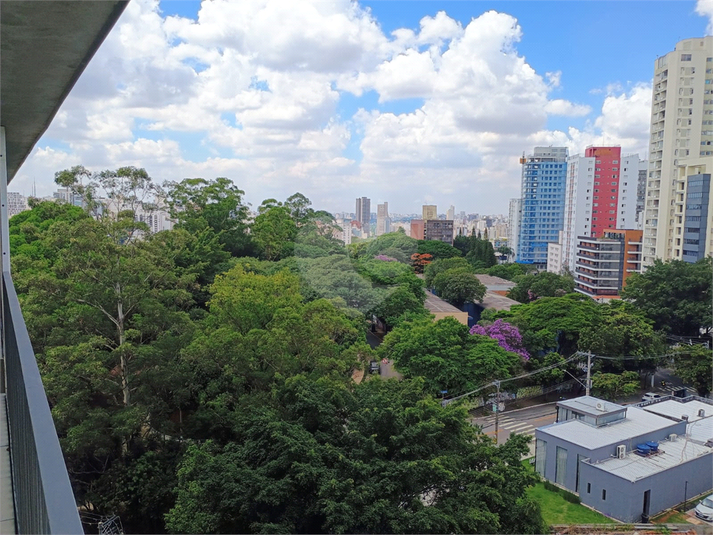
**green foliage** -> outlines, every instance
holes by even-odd
[[[503,379],[521,368],[521,360],[519,356],[501,348],[496,341],[486,336],[470,335],[467,326],[463,325],[453,318],[445,318],[436,322],[423,318],[401,323],[392,332],[387,335],[378,350],[380,355],[385,358],[393,359],[398,369],[408,377],[423,377],[430,393],[436,394],[442,390],[448,390],[449,394],[456,395],[470,391],[481,385],[494,379]]]
[[[413,238],[408,237],[402,232],[392,232],[380,236],[372,240],[364,242],[364,255],[371,257],[381,254],[388,256],[392,256],[401,262],[408,262],[412,255],[417,252],[417,248],[421,245],[419,241]],[[394,250],[398,251],[394,256]]]
[[[460,250],[463,255],[474,268],[479,269],[489,268],[493,266],[497,265],[497,259],[491,242],[486,238],[482,239],[478,236],[457,236],[454,241],[454,247]]]
[[[461,252],[457,249],[447,243],[436,240],[419,240],[417,246],[417,253],[422,255],[425,254],[430,254],[434,260],[461,256]]]
[[[559,487],[558,487],[553,483],[548,480],[543,480],[543,484],[545,489],[551,492],[559,492]]]
[[[674,348],[674,367],[676,375],[685,383],[692,385],[697,391],[699,395],[704,396],[708,395],[712,390],[713,352],[702,345],[682,345]]]
[[[527,450],[526,437],[514,437],[498,448],[466,422],[463,410],[455,407],[441,408],[437,402],[423,395],[421,382],[367,381],[350,390],[338,383],[295,376],[273,392],[268,403],[237,415],[235,440],[225,444],[212,442],[191,446],[179,470],[176,506],[166,515],[168,530],[181,533],[206,532],[334,533],[469,532],[539,533],[543,527],[537,507],[524,495],[525,488],[535,482],[536,476],[519,463],[519,457]]]
[[[259,214],[255,219],[251,227],[253,238],[263,258],[273,261],[293,255],[294,250],[294,243],[298,230],[297,225],[293,219],[288,208],[281,206],[270,206],[264,202],[259,209]]]
[[[674,260],[666,262],[657,260],[642,274],[633,274],[627,279],[627,283],[622,292],[623,298],[634,302],[636,307],[654,322],[654,328],[674,335],[698,337],[701,327],[710,333],[711,327],[711,288],[713,268],[713,259],[708,257],[695,263]]]
[[[622,397],[630,396],[636,393],[640,386],[640,381],[638,373],[633,371],[627,371],[620,373],[608,373],[596,372],[591,376],[593,393],[597,396],[614,401]]]
[[[542,297],[558,297],[573,292],[574,288],[574,278],[570,275],[560,275],[549,272],[542,272],[537,274],[523,275],[515,279],[517,285],[508,292],[508,297],[523,303],[527,303]]]
[[[462,269],[466,272],[474,272],[474,270],[467,260],[461,257],[452,257],[454,258],[439,259],[433,261],[424,268],[424,276],[426,285],[429,289],[433,287],[433,282],[437,275],[445,271],[458,268]]]
[[[515,324],[520,330],[526,348],[531,355],[553,350],[566,357],[571,355],[577,350],[580,333],[596,319],[598,312],[598,305],[592,300],[584,295],[574,293],[561,297],[551,297],[541,298],[530,303],[514,306],[508,311],[503,311],[492,314],[483,315],[483,320],[494,320],[499,318]]]
[[[511,263],[505,263],[492,266],[485,272],[489,275],[499,277],[507,280],[514,281],[521,276],[527,274],[529,266],[525,264]]]
[[[433,287],[441,298],[456,306],[459,306],[467,302],[482,301],[487,289],[469,269],[459,268],[455,268],[440,273],[433,279]]]

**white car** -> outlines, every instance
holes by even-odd
[[[710,495],[704,499],[696,506],[694,510],[697,517],[709,522],[713,521],[713,495]]]
[[[649,393],[644,394],[642,398],[642,402],[656,400],[656,399],[660,399],[662,397],[660,394],[654,393],[649,392]]]

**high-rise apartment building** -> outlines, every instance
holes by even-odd
[[[636,210],[638,197],[637,193],[640,169],[646,164],[640,160],[638,154],[622,156],[620,147],[588,147],[585,152],[585,156],[577,155],[568,158],[564,219],[562,239],[562,267],[574,271],[577,239],[581,236],[598,237],[610,229],[638,229]]]
[[[448,220],[455,220],[455,208],[452,204],[447,211],[446,218]]]
[[[410,237],[415,239],[422,240],[424,239],[424,234],[425,230],[424,221],[421,219],[412,219],[410,222]]]
[[[370,206],[370,199],[366,197],[356,198],[355,220],[359,222],[364,236],[368,236],[370,228],[371,217]]]
[[[645,266],[651,265],[656,258],[664,260],[680,258],[675,255],[675,243],[674,226],[683,221],[683,214],[678,211],[675,203],[677,167],[685,158],[713,157],[713,37],[685,39],[676,44],[674,51],[658,58],[655,63],[653,85],[651,120],[649,165],[644,214],[643,261]]]
[[[390,232],[390,220],[388,210],[388,202],[384,202],[383,204],[377,204],[377,217],[376,232],[376,236],[380,236],[386,233]]]
[[[521,216],[521,199],[517,198],[515,199],[510,199],[509,204],[509,223],[508,246],[512,251],[513,255],[512,259],[518,258],[518,249],[520,228]]]
[[[674,200],[674,214],[672,258],[679,259],[688,262],[695,262],[713,254],[713,200],[711,182],[711,176],[713,172],[713,156],[706,156],[702,158],[688,158],[680,161],[677,167],[676,188]]]
[[[11,217],[19,213],[30,209],[26,197],[17,192],[7,192],[8,217]]]
[[[438,220],[437,209],[437,205],[422,205],[422,217],[423,221],[432,220]]]
[[[567,173],[567,147],[535,147],[533,154],[521,159],[522,168],[521,209],[520,230],[518,240],[518,251],[516,262],[536,264],[546,266],[548,242],[557,242],[559,231],[563,229],[566,179]]]

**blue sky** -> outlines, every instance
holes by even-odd
[[[625,152],[646,153],[651,79],[655,57],[670,52],[678,40],[705,35],[709,19],[696,13],[695,1],[530,1],[502,2],[362,1],[355,5],[346,0],[275,2],[215,2],[133,0],[15,181],[20,192],[36,179],[40,193],[51,192],[53,171],[81,163],[97,169],[128,165],[144,166],[157,181],[194,176],[229,176],[246,191],[246,198],[255,205],[267,197],[283,198],[300,189],[320,207],[333,211],[353,210],[353,197],[368,195],[373,203],[389,201],[394,212],[417,212],[421,204],[436,202],[443,213],[450,203],[469,212],[505,212],[509,198],[519,196],[519,171],[515,157],[538,144],[566,144],[574,154],[589,144],[620,144]]]

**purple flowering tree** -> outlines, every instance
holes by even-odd
[[[392,262],[397,262],[398,260],[394,258],[381,254],[374,256],[374,259],[383,261]]]
[[[525,350],[521,335],[517,327],[498,318],[494,323],[485,326],[475,325],[469,330],[471,335],[477,334],[487,336],[497,341],[500,347],[508,351],[518,354],[525,360],[529,360],[530,354]]]

